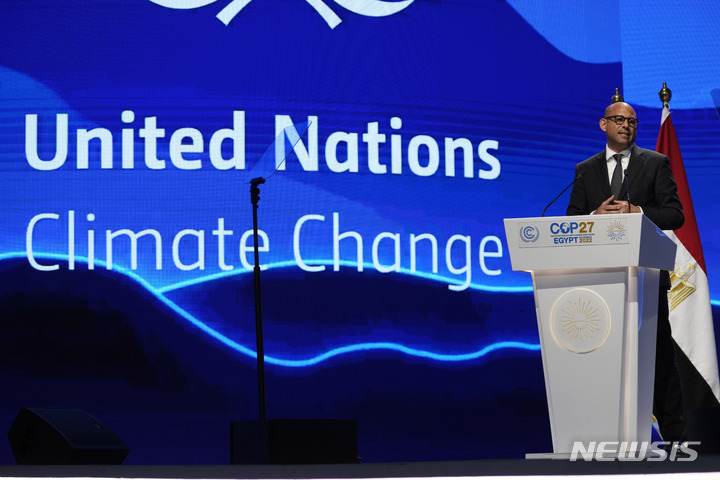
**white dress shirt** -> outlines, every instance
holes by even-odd
[[[622,180],[624,180],[625,174],[629,164],[630,157],[632,150],[632,146],[620,152],[613,152],[606,144],[606,155],[608,175],[609,182],[611,182],[616,163],[615,159],[612,156],[619,153],[623,155],[622,160],[621,158],[623,177],[622,175]]]

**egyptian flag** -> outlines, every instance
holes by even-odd
[[[662,113],[662,121],[657,143],[656,151],[669,157],[671,168],[677,184],[678,194],[683,206],[685,221],[680,229],[668,233],[678,246],[676,256],[674,271],[670,273],[672,285],[668,295],[672,336],[680,351],[676,349],[682,387],[684,408],[686,412],[693,409],[720,406],[720,381],[718,375],[718,364],[708,283],[704,258],[691,196],[677,138],[670,114],[669,108],[665,106]]]

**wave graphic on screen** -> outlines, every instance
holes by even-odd
[[[385,338],[378,338],[368,341],[350,342],[340,345],[322,349],[311,345],[313,352],[291,357],[276,353],[264,356],[268,364],[293,368],[315,366],[353,353],[390,352],[440,362],[467,362],[484,358],[494,352],[517,350],[536,352],[541,348],[532,338],[532,334],[525,333],[521,339],[499,338],[473,349],[462,351],[455,345],[451,352],[443,351],[440,347],[432,345],[432,340],[426,340],[422,346],[414,346],[406,342]],[[148,294],[168,308],[185,323],[191,325],[208,337],[237,353],[250,358],[256,358],[256,352],[248,338],[252,336],[245,331],[246,344],[240,342],[223,330],[233,331],[222,325],[210,324],[169,298],[170,294],[193,287],[202,289],[204,283],[218,281],[217,278],[194,282],[190,285],[161,289],[156,289],[131,271],[123,269],[109,271],[104,269],[97,272],[61,272],[67,276],[83,275],[88,278],[98,275],[110,278],[111,283],[126,284],[131,281],[140,292]],[[21,270],[25,273],[21,276],[34,286],[38,278],[45,276],[48,282],[54,282],[52,273],[31,271],[22,254],[5,254],[0,257],[0,275],[2,283],[7,283],[6,292],[25,288],[20,285],[13,286],[13,280],[19,278],[16,273]],[[66,256],[49,254],[37,257],[47,260],[60,261],[67,260]],[[237,278],[249,277],[241,274],[219,280],[236,283]],[[444,295],[448,294],[443,284],[438,290]],[[249,280],[245,286],[252,288],[252,284]],[[384,335],[375,333],[375,338]],[[142,313],[138,312],[138,318],[142,318]],[[248,325],[255,325],[248,320]]]

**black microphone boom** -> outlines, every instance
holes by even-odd
[[[623,173],[623,183],[625,184],[626,188],[626,199],[628,203],[628,207],[630,204],[630,196],[629,189],[630,185],[628,181],[627,174],[627,169],[625,169]]]
[[[548,208],[566,191],[579,179],[582,178],[582,172],[576,175],[572,182],[569,183],[543,210],[541,217],[545,217],[544,216]]]

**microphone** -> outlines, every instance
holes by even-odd
[[[629,206],[630,204],[630,194],[629,189],[630,185],[628,181],[627,174],[627,170],[626,168],[623,172],[623,185],[625,185],[626,189],[626,199],[628,203]],[[622,184],[621,187],[622,189]]]
[[[543,210],[541,217],[545,217],[544,216],[548,208],[566,191],[572,186],[573,186],[576,181],[582,178],[583,174],[584,173],[580,172],[574,177],[573,181],[568,184]]]

